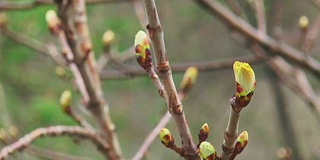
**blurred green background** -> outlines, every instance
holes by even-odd
[[[77,125],[74,121],[60,111],[58,102],[61,93],[66,89],[72,89],[71,80],[63,81],[55,73],[56,65],[51,58],[28,48],[0,34],[0,79],[3,89],[5,106],[8,113],[10,122],[19,129],[19,137],[39,127],[44,127],[54,125]],[[220,21],[190,0],[158,0],[157,5],[160,18],[164,29],[166,45],[170,63],[189,62],[223,59],[252,54],[248,49],[233,40],[227,27]],[[129,159],[133,156],[145,138],[161,118],[166,110],[163,99],[157,95],[157,91],[146,75],[127,79],[103,79],[103,88],[105,96],[109,103],[111,112],[125,157]],[[277,115],[278,111],[275,104],[275,95],[265,62],[251,66],[256,71],[257,87],[251,103],[241,112],[240,125],[240,131],[248,130],[249,136],[249,143],[245,151],[237,158],[250,160],[255,159],[264,160],[277,159],[277,150],[286,146]],[[200,72],[198,80],[184,104],[186,116],[195,140],[199,129],[207,121],[211,130],[209,138],[220,155],[224,131],[227,123],[229,112],[229,97],[235,92],[235,88],[232,67],[225,69],[207,72]],[[87,8],[91,36],[96,57],[102,53],[102,46],[101,37],[106,30],[111,29],[116,33],[116,41],[111,48],[122,51],[133,45],[134,36],[138,30],[142,29],[131,3],[123,3],[107,3],[89,4]],[[281,86],[285,93],[285,100],[288,105],[289,117],[292,122],[297,141],[299,152],[305,160],[320,159],[320,134],[319,121],[301,98],[286,87]],[[50,9],[56,10],[55,5],[41,5],[31,9],[6,11],[8,18],[8,28],[24,35],[45,43],[58,44],[57,39],[48,32],[45,20],[45,13]],[[299,37],[299,30],[297,23],[300,16],[306,15],[312,23],[319,14],[319,10],[308,1],[292,0],[282,0],[282,10],[283,40],[293,46],[297,46]],[[68,137],[60,138],[43,138],[35,141],[34,146],[86,157],[93,159],[103,159],[94,146],[84,140],[74,145],[73,140]],[[179,159],[179,156],[172,151],[167,149],[157,139],[148,152],[147,159],[157,160],[170,159]],[[273,35],[272,24],[275,0],[265,1],[268,24],[268,34]],[[247,1],[240,2],[252,25],[256,25],[254,11]],[[170,122],[167,127],[172,131],[178,145],[180,143],[179,136],[174,123]],[[35,157],[26,151],[27,155],[16,154],[9,159],[17,159],[24,157],[31,159],[44,159]],[[319,92],[319,79],[309,75],[314,89]],[[73,105],[80,106],[80,94],[74,91]],[[314,57],[319,58],[319,41],[316,41],[313,53]],[[174,73],[173,77],[178,86],[184,74]],[[92,122],[88,113],[83,109],[78,109],[87,120]],[[135,59],[126,63],[135,65]],[[5,112],[1,112],[0,117],[5,117]],[[6,127],[3,121],[0,126]]]

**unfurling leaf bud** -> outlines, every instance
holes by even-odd
[[[246,146],[248,142],[248,135],[247,131],[243,131],[238,137],[235,143],[234,150],[232,154],[234,155],[234,157],[242,152]]]
[[[201,157],[206,160],[215,160],[217,158],[215,148],[214,149],[213,145],[206,141],[205,141],[201,143],[199,147],[199,152]]]
[[[60,20],[57,15],[55,11],[51,10],[50,10],[46,12],[46,21],[49,29],[51,33],[56,33],[56,35],[59,31],[61,27],[61,24]]]
[[[110,46],[110,44],[114,41],[115,37],[115,35],[113,31],[111,30],[107,30],[103,35],[102,39],[103,41],[104,46]]]
[[[200,130],[198,135],[199,139],[200,143],[201,142],[205,141],[208,137],[210,129],[209,131],[209,127],[207,123],[206,123],[204,124],[203,125]]]
[[[147,68],[152,66],[152,62],[150,50],[150,42],[146,33],[145,32],[140,30],[135,36],[135,43],[134,41],[135,50],[137,58],[137,62],[141,65],[140,66],[146,70]]]
[[[299,27],[302,29],[304,29],[308,28],[309,24],[309,20],[308,17],[304,16],[301,16],[299,19]]]
[[[159,134],[162,144],[166,146],[166,147],[170,147],[174,145],[174,140],[171,133],[170,132],[167,128],[163,128],[160,130],[160,134]]]
[[[185,94],[189,92],[192,87],[195,83],[197,79],[198,73],[198,69],[196,67],[192,67],[192,66],[188,68],[185,73],[182,82],[181,80],[180,88],[181,92]]]
[[[1,12],[0,15],[0,27],[2,27],[6,25],[7,23],[7,15],[3,12]]]
[[[236,61],[233,66],[234,73],[235,77],[235,80],[237,84],[237,95],[240,96],[248,96],[249,94],[254,92],[256,85],[255,75],[253,70],[248,63],[244,63],[242,62]]]
[[[62,94],[60,98],[60,105],[63,111],[68,114],[70,113],[70,107],[72,98],[71,91],[69,90],[65,90]]]

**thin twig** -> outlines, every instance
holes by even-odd
[[[279,82],[274,75],[270,75],[270,84],[274,93],[275,103],[277,110],[278,120],[281,127],[280,126],[283,135],[282,136],[286,145],[292,150],[292,159],[302,159],[299,153],[299,151],[297,141],[295,134],[295,131],[290,119],[289,114],[288,106],[286,102],[286,98],[282,88],[281,87]]]
[[[246,20],[247,20],[247,17],[243,11],[239,3],[237,2],[239,1],[233,0],[227,0],[228,5],[229,5],[231,10],[237,15],[241,17]]]
[[[15,141],[18,137],[19,131],[17,130],[14,132],[10,131],[12,127],[16,127],[12,124],[12,118],[11,118],[7,109],[5,98],[5,92],[3,88],[1,82],[0,84],[0,120],[1,118],[0,128],[5,130],[8,131],[5,135],[5,136],[1,138],[1,142],[5,143],[3,144],[5,145],[10,144]],[[26,160],[30,159],[30,156],[26,153],[22,153],[16,156],[19,160]]]
[[[99,73],[101,73],[101,72],[103,69],[109,62],[111,58],[110,52],[111,46],[111,44],[106,44],[108,45],[104,45],[103,48],[103,52],[100,56],[97,61],[97,68]]]
[[[152,66],[146,69],[146,70],[150,78],[154,85],[158,90],[159,95],[165,99],[166,99],[168,95],[167,94],[164,88],[164,86],[161,82],[153,67]]]
[[[176,123],[177,128],[178,128],[182,143],[182,147],[184,150],[186,159],[200,159],[199,155],[197,154],[197,150],[192,138],[189,127],[187,123],[182,104],[178,96],[175,85],[173,81],[171,70],[168,59],[164,42],[163,36],[164,36],[161,24],[158,15],[156,7],[154,0],[144,0],[144,2],[148,19],[148,24],[147,28],[149,31],[149,35],[153,45],[153,50],[155,55],[155,59],[157,64],[157,68],[160,78],[164,85],[165,92],[167,93],[167,98],[166,100],[167,106],[172,116]]]
[[[320,9],[320,0],[310,0],[314,5]]]
[[[254,3],[255,3],[256,17],[258,24],[258,30],[260,35],[258,36],[263,36],[265,35],[267,31],[266,22],[265,13],[264,0],[255,0]]]
[[[11,30],[4,26],[2,27],[0,27],[0,31],[9,38],[21,44],[25,45],[25,46],[43,54],[44,54],[48,55],[52,57],[55,63],[62,66],[66,66],[66,62],[60,53],[54,45],[41,43],[41,42],[31,38],[25,36],[20,33],[19,33],[12,31]]]
[[[26,150],[26,152],[32,155],[43,158],[47,159],[58,160],[92,160],[91,158],[87,158],[82,156],[68,155],[68,154],[55,151],[42,148],[36,147],[34,145],[30,145]]]
[[[43,2],[45,3],[38,2],[40,1],[34,0],[36,1],[26,2],[16,2],[4,1],[0,2],[0,10],[9,10],[26,9],[30,9],[37,6],[47,4],[47,3]]]
[[[7,108],[5,98],[5,93],[1,83],[0,84],[0,119],[1,121],[0,125],[2,129],[8,130],[10,126],[14,125],[10,122],[12,121],[8,111]],[[6,144],[11,143],[15,137],[13,137],[18,135],[12,135],[8,134],[7,136],[3,137],[2,137],[1,141],[2,141]]]
[[[143,28],[147,25],[148,21],[146,15],[144,11],[144,5],[142,1],[138,0],[135,0],[131,2],[132,4],[136,15],[139,20],[141,27]]]
[[[320,14],[316,19],[315,21],[309,29],[307,34],[306,35],[305,40],[302,45],[302,48],[304,52],[308,55],[310,55],[311,50],[315,41],[317,38],[319,34],[320,28]]]
[[[86,90],[83,78],[82,78],[80,73],[79,70],[76,65],[73,61],[73,55],[69,45],[68,46],[67,40],[63,31],[61,29],[57,34],[63,51],[65,55],[66,60],[70,63],[68,63],[70,69],[73,74],[77,87],[82,95],[84,100],[87,101],[89,100],[89,96]]]
[[[121,52],[110,50],[111,49],[110,46],[108,47],[104,47],[103,52],[99,58],[98,59],[97,64],[99,73],[100,73],[104,70],[103,69],[110,61],[115,62],[118,64],[120,64],[128,60],[135,58],[135,54],[132,54],[135,52],[134,47],[135,46],[132,46]]]
[[[234,58],[222,59],[209,61],[197,62],[177,63],[170,64],[173,72],[185,72],[185,71],[188,67],[193,66],[197,68],[200,72],[209,72],[214,71],[218,69],[226,69],[230,68],[236,60],[246,62],[251,64],[260,63],[266,60],[258,56],[252,55],[248,55],[250,56],[242,56]],[[120,78],[124,78],[138,76],[143,76],[145,75],[145,71],[140,67],[136,66],[129,66],[127,65],[125,70],[118,71],[114,70],[104,70],[100,73],[100,77],[103,79],[107,79],[116,78],[116,79]]]
[[[135,53],[134,55],[135,50],[133,49],[136,47],[132,46],[130,47],[125,50],[121,52],[111,52],[111,59],[112,59],[118,62],[124,62],[131,59],[135,58]]]
[[[230,111],[229,118],[226,130],[224,134],[224,139],[222,147],[222,152],[221,157],[220,155],[221,160],[229,160],[229,156],[232,152],[234,147],[234,143],[237,138],[240,114],[240,111],[239,113],[235,112],[232,106],[230,106]]]
[[[91,141],[106,158],[110,159],[111,158],[108,153],[109,151],[109,145],[105,143],[105,141],[99,136],[91,132],[86,129],[80,127],[66,126],[50,126],[52,127],[43,128],[39,128],[26,135],[17,141],[12,144],[5,147],[0,151],[0,160],[4,159],[10,155],[18,151],[21,151],[25,149],[35,140],[39,138],[45,137],[47,136],[54,137],[66,135],[71,137],[75,137],[87,139]]]
[[[84,119],[73,111],[71,109],[72,107],[70,106],[70,114],[69,114],[71,117],[73,119],[81,126],[94,133],[97,133],[94,127],[91,126],[90,123],[89,123]]]
[[[142,159],[147,151],[150,147],[153,142],[159,134],[159,131],[167,125],[170,121],[172,117],[169,111],[168,110],[164,116],[163,114],[163,116],[156,126],[149,134],[145,139],[138,151],[137,151],[135,155],[132,159],[133,160],[138,160]],[[179,96],[181,101],[182,101],[186,98],[187,94],[188,93],[179,92]]]
[[[133,160],[141,160],[144,156],[147,151],[158,135],[161,128],[165,127],[167,123],[171,120],[171,115],[169,111],[166,112],[166,113],[161,119],[156,126],[149,134],[145,139],[143,143],[132,159]]]
[[[0,10],[22,10],[31,9],[35,7],[37,7],[43,5],[48,5],[53,4],[53,0],[36,0],[25,2],[13,2],[5,0],[1,2],[0,3]],[[133,0],[86,0],[86,3],[98,4],[101,3],[117,3],[122,2],[135,1]]]
[[[274,36],[277,41],[282,42],[283,39],[282,34],[282,7],[281,0],[277,0],[272,4],[274,12],[271,13],[273,14],[269,17],[273,17],[273,25],[272,29]]]

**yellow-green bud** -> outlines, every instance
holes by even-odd
[[[180,85],[181,90],[185,93],[187,93],[195,83],[197,79],[198,75],[198,69],[195,67],[192,66],[188,68],[185,73]]]
[[[309,24],[309,20],[307,16],[301,16],[299,19],[299,26],[301,29],[305,29],[308,28]]]
[[[58,33],[58,32],[60,29],[61,24],[60,20],[57,15],[55,11],[51,10],[50,10],[46,12],[46,16],[45,18],[49,29],[51,33]]]
[[[140,30],[135,36],[134,47],[135,45],[135,50],[137,58],[137,62],[139,63],[142,68],[146,69],[151,66],[152,66],[152,63],[150,49],[150,42],[146,33],[145,32]]]
[[[209,133],[210,129],[209,131],[209,127],[207,123],[204,123],[202,127],[201,128],[201,132],[205,133]]]
[[[203,124],[199,132],[198,137],[200,142],[204,141],[208,138],[209,132],[210,131],[209,128],[208,124],[206,123],[204,124]]]
[[[240,143],[242,148],[243,148],[247,145],[248,141],[248,135],[247,131],[244,131],[238,136],[237,141],[238,142]]]
[[[199,152],[201,157],[206,160],[214,160],[216,157],[216,152],[214,147],[213,146],[213,145],[206,141],[205,141],[201,143],[199,147]]]
[[[103,44],[106,46],[110,46],[110,44],[114,41],[115,37],[115,35],[113,31],[112,30],[108,30],[103,34],[102,41],[103,39]]]
[[[256,85],[255,75],[253,70],[249,64],[237,61],[236,61],[233,66],[234,74],[237,85],[236,90],[237,88],[237,96],[246,96],[254,92]]]
[[[135,47],[139,45],[144,48],[143,49],[143,50],[148,49],[150,49],[150,43],[147,35],[144,31],[140,30],[135,36],[135,40],[134,45]],[[139,51],[137,54],[140,53]]]
[[[72,98],[71,91],[69,90],[65,90],[62,94],[60,98],[60,105],[62,109],[65,113],[68,113],[69,112],[68,109],[70,107]]]
[[[167,147],[174,144],[174,140],[170,131],[166,128],[163,128],[160,130],[160,134],[159,134],[161,142],[163,142],[161,143]]]
[[[231,155],[232,159],[233,159],[244,150],[248,142],[248,135],[247,131],[245,131],[241,133],[238,137],[235,143],[234,148],[234,149]]]

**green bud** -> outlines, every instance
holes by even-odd
[[[237,84],[237,95],[242,96],[246,96],[253,92],[254,92],[256,85],[255,75],[253,70],[249,64],[248,63],[240,62],[236,61],[233,66],[234,74],[235,76],[235,80]]]
[[[192,66],[188,68],[185,73],[182,82],[181,80],[180,88],[182,92],[183,90],[183,93],[188,93],[189,91],[195,83],[197,79],[198,73],[198,69],[195,67]]]
[[[162,142],[162,144],[166,146],[167,147],[168,147],[174,144],[174,140],[170,131],[166,128],[162,128],[160,131],[160,134],[159,134],[161,142]]]
[[[62,109],[65,113],[69,113],[69,108],[71,104],[72,97],[71,92],[70,90],[65,90],[62,94],[60,98],[60,105]]]
[[[299,26],[301,29],[305,29],[308,28],[309,24],[309,20],[307,16],[301,16],[299,19]]]
[[[201,143],[199,147],[199,152],[201,157],[206,160],[215,160],[216,158],[216,152],[214,147],[213,146],[213,145],[206,141],[205,141]]]
[[[240,143],[242,148],[243,148],[247,145],[248,139],[248,135],[247,131],[244,131],[238,136],[237,141],[238,142]]]
[[[233,152],[232,153],[232,157],[234,157],[242,152],[246,146],[248,142],[248,135],[247,131],[243,131],[238,137],[235,143]]]
[[[48,27],[51,33],[58,33],[61,27],[61,23],[60,20],[57,15],[55,11],[51,10],[50,10],[46,12],[46,17],[45,17],[47,24]]]
[[[106,46],[110,46],[110,44],[114,41],[115,37],[115,35],[113,31],[112,30],[108,30],[103,34],[102,41],[103,39],[103,44]]]

